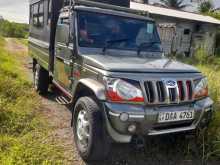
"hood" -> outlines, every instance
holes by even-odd
[[[156,72],[164,72],[171,73],[169,72],[186,73],[199,73],[199,72],[195,67],[173,60],[172,60],[165,58],[148,58],[120,56],[119,57],[115,56],[103,55],[83,55],[84,59],[84,63],[91,66],[108,71],[115,72],[147,72],[151,73]]]

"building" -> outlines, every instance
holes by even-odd
[[[150,5],[131,2],[130,7],[134,9],[145,11],[149,12],[150,17],[154,18],[157,24],[159,30],[163,48],[166,54],[174,53],[183,54],[186,56],[192,56],[197,48],[203,47],[210,55],[214,54],[216,42],[216,38],[217,30],[220,26],[220,20],[218,20],[209,16],[206,16],[194,13],[187,12],[155,6]]]

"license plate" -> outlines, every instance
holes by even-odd
[[[178,121],[193,120],[194,118],[194,110],[190,110],[192,111],[183,111],[167,112],[161,112],[159,113],[158,122],[160,123],[173,122]]]

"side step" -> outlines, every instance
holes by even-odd
[[[59,96],[56,98],[56,102],[61,105],[67,105],[71,103],[71,100],[70,99],[63,96]]]

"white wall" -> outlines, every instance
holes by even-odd
[[[169,53],[174,52],[191,56],[195,51],[197,48],[201,47],[205,48],[208,54],[212,54],[214,53],[215,45],[215,39],[217,27],[216,25],[196,22],[182,20],[180,19],[174,19],[169,17],[159,16],[153,16],[159,28],[163,48],[166,54],[171,54]],[[200,32],[196,32],[196,28],[197,24],[201,24],[201,30]],[[162,27],[164,28],[161,28],[161,24],[164,25],[168,25],[169,26],[165,29],[163,25]],[[184,33],[185,30],[185,34]]]

